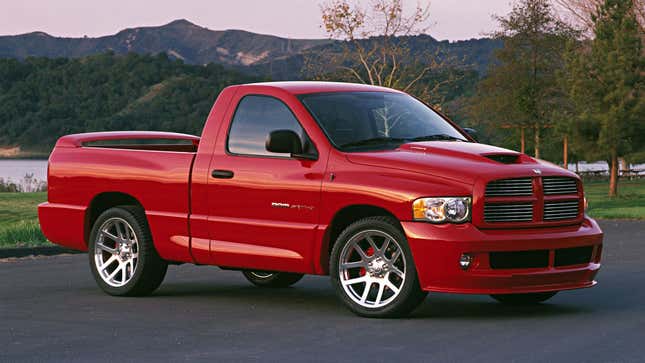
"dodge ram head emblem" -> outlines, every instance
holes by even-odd
[[[540,173],[542,173],[540,169],[532,169],[535,174],[540,175],[542,174]]]

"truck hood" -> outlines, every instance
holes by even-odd
[[[472,185],[480,178],[493,179],[543,175],[544,176],[570,176],[576,178],[575,174],[548,162],[530,157],[515,151],[479,143],[447,141],[431,141],[402,144],[399,148],[392,150],[347,154],[347,159],[352,163],[371,166],[402,170],[434,176]]]

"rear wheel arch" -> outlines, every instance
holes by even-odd
[[[99,194],[94,197],[88,206],[85,217],[84,236],[86,246],[89,246],[89,241],[92,228],[97,219],[103,212],[111,208],[119,206],[128,206],[138,208],[143,211],[144,209],[141,203],[134,197],[126,193],[118,192],[105,192]],[[145,218],[145,213],[143,215]]]

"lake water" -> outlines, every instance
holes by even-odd
[[[47,160],[35,160],[13,159],[0,159],[0,178],[17,182],[23,179],[28,174],[33,174],[33,177],[38,180],[45,181],[47,174]]]
[[[0,159],[0,178],[6,180],[10,179],[15,182],[22,180],[27,174],[32,174],[37,180],[46,181],[47,167],[47,160],[34,160],[12,159]],[[579,171],[604,171],[608,170],[607,162],[599,162],[587,163],[581,162],[579,165]],[[639,164],[637,165],[632,165],[630,169],[636,169],[640,170],[645,169],[645,164]],[[575,164],[570,164],[569,169],[575,172]]]

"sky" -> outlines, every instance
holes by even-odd
[[[320,25],[320,5],[324,0],[131,0],[0,0],[0,35],[12,35],[38,31],[42,31],[54,36],[72,37],[112,35],[125,28],[162,25],[176,19],[186,19],[198,25],[214,30],[237,29],[292,38],[326,38],[325,32]],[[511,8],[510,0],[432,0],[430,10],[431,27],[429,33],[437,39],[459,40],[481,37],[495,28],[495,23],[491,18],[492,14],[506,14]],[[404,6],[408,9],[414,9],[418,0],[404,0]],[[370,0],[361,0],[365,4]]]

